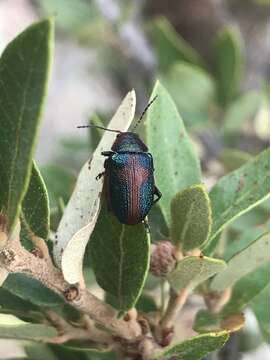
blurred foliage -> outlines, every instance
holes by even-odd
[[[161,80],[171,95],[181,115],[195,142],[200,149],[205,179],[218,177],[236,169],[244,164],[270,143],[270,122],[269,85],[249,91],[242,88],[243,80],[246,74],[244,43],[238,28],[226,25],[218,30],[212,42],[212,51],[211,62],[200,54],[179,34],[165,17],[149,18],[140,22],[146,38],[155,57],[155,64],[145,79],[145,71],[131,65],[133,61],[138,61],[138,56],[144,57],[145,53],[134,55],[123,40],[123,25],[133,21],[131,14],[134,9],[129,1],[124,6],[122,2],[112,17],[108,18],[109,11],[103,10],[94,2],[80,1],[74,10],[72,6],[66,6],[66,1],[36,1],[44,13],[57,13],[56,22],[60,29],[79,41],[86,47],[90,46],[98,49],[100,61],[97,66],[102,67],[116,82],[122,92],[134,85],[148,93],[152,86],[153,73]],[[268,221],[270,208],[267,201],[234,221],[227,229],[220,240],[212,243],[212,250],[216,249],[216,255],[227,260],[234,254],[244,248],[259,235],[269,229]],[[50,193],[51,205],[54,209],[61,208],[59,201],[64,205],[75,181],[51,165],[45,167],[42,171]],[[80,139],[64,141],[57,161],[69,167],[72,173],[76,170],[74,155],[85,157],[87,152],[91,153],[97,145],[100,134],[100,130],[90,129],[89,141],[88,145]],[[160,206],[155,206],[149,216],[150,225],[153,233],[152,238],[156,241],[168,237],[168,229],[160,210]],[[90,121],[96,125],[104,122],[93,113]],[[253,0],[256,4],[265,5],[270,4],[268,0]],[[131,68],[136,71],[136,84],[129,74]],[[54,180],[50,182],[50,174],[53,174]],[[61,186],[62,181],[66,181],[66,186]],[[59,186],[57,191],[57,180],[59,176]],[[243,334],[241,343],[245,344]]]
[[[261,88],[247,89],[242,86],[246,72],[244,43],[238,28],[234,26],[226,25],[218,29],[211,46],[212,52],[211,61],[205,58],[186,41],[165,17],[137,19],[147,43],[146,49],[138,50],[135,37],[126,34],[128,24],[136,32],[133,16],[134,6],[131,2],[121,2],[111,11],[102,8],[98,2],[83,0],[34,0],[41,14],[55,14],[56,22],[61,34],[74,39],[87,48],[94,47],[98,53],[97,67],[104,69],[115,81],[122,93],[134,85],[141,96],[139,107],[146,102],[146,95],[153,88],[153,78],[158,77],[171,96],[193,141],[199,150],[204,172],[204,178],[207,185],[230,172],[236,170],[250,160],[261,150],[269,145],[270,135],[270,84],[266,83]],[[102,131],[90,129],[87,141],[78,136],[64,139],[60,142],[57,156],[48,164],[40,169],[48,190],[50,203],[51,230],[55,231],[74,186],[79,168],[84,161],[91,156],[99,141]],[[251,244],[254,240],[269,230],[270,201],[266,200],[231,223],[221,237],[216,238],[211,244],[211,254],[227,261]],[[265,341],[270,342],[270,335],[267,307],[269,301],[268,268],[267,264],[237,282],[229,306],[237,311],[250,304],[257,318]],[[18,283],[29,283],[29,279],[15,275],[9,279],[1,290],[1,297],[10,299],[8,311],[24,320],[26,315],[17,310],[26,309],[37,323],[43,315],[42,306],[58,304],[60,300],[34,282],[30,287],[37,290],[34,296],[18,290]],[[111,359],[115,355],[73,350],[58,345],[38,345],[26,347],[26,353],[29,358],[52,359]],[[156,205],[149,216],[150,228],[153,229],[152,240],[159,241],[169,236],[168,226],[160,209],[160,205]],[[157,308],[151,296],[143,292],[137,304],[137,309],[149,313]],[[257,346],[257,340],[253,344],[248,340],[250,335],[243,332],[241,336],[241,350],[251,349]],[[94,124],[106,124],[110,114],[100,116],[92,113],[88,120]],[[145,289],[157,289],[161,282],[152,279],[150,274],[146,283]],[[93,284],[93,269],[86,268],[88,286]],[[269,0],[252,0],[262,6],[270,5]],[[247,286],[251,287],[255,282],[254,291],[244,292]],[[153,55],[153,61],[147,61],[148,52]],[[239,297],[242,293],[247,297]],[[254,171],[254,177],[259,175]]]

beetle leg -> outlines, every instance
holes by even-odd
[[[101,172],[103,173],[99,173],[96,177],[96,180],[100,180],[105,174],[105,172]]]
[[[159,201],[162,196],[162,194],[159,189],[155,186],[154,187],[154,195],[158,196],[157,197],[153,202],[153,204]]]
[[[142,222],[144,225],[147,233],[150,234],[150,226],[147,220],[145,218]]]
[[[107,157],[112,155],[116,153],[113,151],[102,151],[101,154],[102,155]]]

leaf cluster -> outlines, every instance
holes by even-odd
[[[168,81],[157,81],[150,97],[158,96],[158,101],[149,109],[145,126],[145,138],[155,163],[155,181],[164,196],[149,215],[150,234],[142,224],[131,226],[120,224],[107,209],[102,193],[102,181],[97,181],[96,176],[103,171],[104,160],[100,152],[111,149],[116,134],[92,132],[92,144],[96,144],[91,157],[82,167],[70,198],[61,190],[61,179],[66,170],[48,168],[40,172],[33,158],[40,118],[46,93],[53,43],[53,21],[48,19],[31,26],[9,44],[0,59],[0,124],[2,131],[0,137],[0,159],[1,189],[0,193],[1,231],[11,239],[21,226],[20,234],[22,245],[29,250],[40,250],[40,238],[50,241],[50,212],[58,212],[59,222],[52,225],[54,232],[51,255],[66,282],[77,289],[86,289],[94,278],[103,291],[104,299],[117,311],[119,319],[131,319],[134,309],[150,323],[149,331],[158,345],[145,359],[169,359],[173,357],[190,360],[202,359],[205,355],[223,346],[230,333],[242,327],[244,322],[241,312],[249,304],[258,318],[265,337],[270,338],[266,303],[269,291],[269,224],[265,222],[260,230],[250,225],[246,234],[239,222],[254,209],[267,214],[270,183],[270,148],[252,157],[247,157],[230,172],[218,179],[209,193],[203,183],[199,157],[181,116],[189,123],[189,115],[175,99],[175,90],[171,95],[166,88],[173,89]],[[26,349],[27,356],[32,359],[34,351],[47,353],[52,359],[67,355],[85,358],[112,358],[112,354],[96,343],[66,340],[58,346],[52,344],[61,335],[50,314],[52,310],[71,327],[82,328],[83,310],[79,306],[75,309],[42,283],[22,273],[8,274],[2,261],[1,270],[2,286],[0,290],[1,313],[14,315],[21,320],[11,324],[0,323],[0,337],[41,341],[47,344]],[[245,102],[238,90],[240,55],[236,36],[232,29],[227,29],[216,38],[215,48],[217,52],[216,77],[218,84],[218,104],[229,118],[243,108],[232,101]],[[202,113],[208,93],[212,95],[213,79],[199,68],[204,66],[203,61],[197,53],[175,35],[169,24],[163,20],[156,23],[154,31],[159,48],[170,47],[185,64],[173,64],[171,80],[181,83],[180,79],[191,77],[208,90],[195,97],[195,112]],[[176,298],[185,291],[190,296],[198,293],[205,301],[209,310],[198,312],[193,328],[200,334],[188,340],[161,348],[158,332],[168,314],[172,293]],[[173,269],[155,282],[149,273],[151,258],[151,243],[166,240],[171,241],[175,263]],[[109,123],[108,127],[127,132],[134,118],[136,102],[135,92],[131,91],[126,96]],[[163,292],[163,298],[170,298],[166,312],[151,295],[151,290],[164,282],[170,285],[170,293]],[[239,239],[235,242],[226,237],[238,226]],[[154,310],[160,320],[153,325],[149,319]],[[168,68],[169,57],[160,62],[160,68]],[[65,176],[68,186],[72,187],[74,180]],[[0,242],[1,254],[9,244]],[[162,227],[166,230],[166,235],[156,230]],[[193,94],[193,86],[185,91]],[[231,129],[228,119],[224,124]],[[47,189],[50,180],[54,185]],[[50,209],[49,196],[52,204]]]

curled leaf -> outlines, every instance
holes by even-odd
[[[101,151],[110,150],[115,138],[115,133],[109,132],[105,132],[98,146],[91,159],[85,164],[81,170],[73,193],[62,217],[56,235],[54,250],[54,255],[57,265],[62,267],[63,274],[65,278],[69,283],[73,284],[82,280],[82,263],[86,245],[93,230],[96,222],[100,206],[100,200],[103,184],[102,180],[96,180],[97,176],[104,171],[104,158],[101,154]],[[110,122],[107,128],[123,131],[127,131],[134,117],[136,101],[135,92],[132,91],[128,93]]]

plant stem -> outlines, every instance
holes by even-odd
[[[166,311],[160,322],[160,327],[163,329],[167,329],[172,327],[180,310],[181,310],[187,299],[189,293],[188,289],[184,289],[178,294],[174,291],[171,288],[171,293],[169,301],[167,307]]]
[[[70,340],[82,340],[94,343],[96,347],[100,347],[101,349],[105,349],[112,345],[113,341],[113,337],[106,333],[95,328],[94,324],[92,324],[89,318],[87,320],[87,315],[85,315],[85,326],[81,327],[72,325],[52,310],[47,310],[46,315],[49,321],[58,331],[58,336],[48,341],[57,344],[61,344],[66,342]]]
[[[163,316],[165,308],[165,281],[163,280],[161,280],[160,287],[161,304],[160,309],[161,315]]]
[[[46,257],[42,259],[36,257],[22,247],[18,236],[10,239],[6,246],[0,250],[0,266],[10,273],[23,273],[39,281],[47,287],[63,297],[65,301],[83,313],[87,314],[93,320],[109,332],[126,340],[131,340],[141,335],[141,328],[137,321],[133,319],[127,321],[117,318],[118,314],[116,310],[96,297],[86,289],[77,288],[67,283],[64,278],[61,271],[54,266],[50,258]],[[69,298],[65,295],[69,289],[75,290],[75,294],[74,298]],[[44,241],[44,246],[46,246]]]

